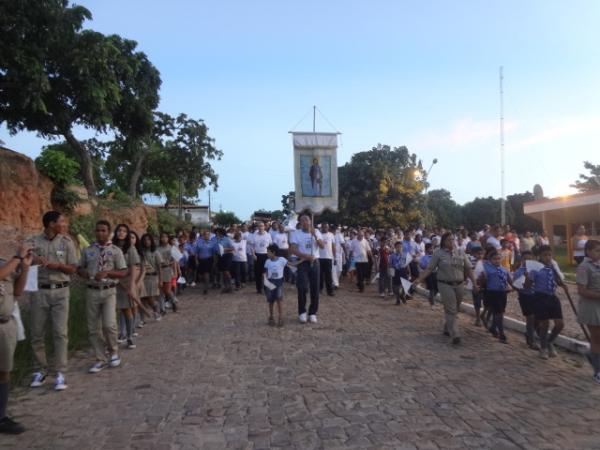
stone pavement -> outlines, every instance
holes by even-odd
[[[296,320],[295,291],[288,286],[284,308],[287,321],[283,329],[267,327],[265,300],[250,289],[230,295],[213,294],[205,298],[195,289],[182,296],[181,311],[143,329],[135,351],[122,350],[123,366],[93,375],[85,373],[89,361],[80,357],[72,360],[68,390],[57,394],[49,386],[15,393],[8,410],[30,430],[19,437],[0,436],[0,448],[81,449],[320,449],[351,448],[360,449],[581,449],[600,448],[600,387],[592,382],[589,368],[572,355],[560,353],[558,358],[542,361],[522,343],[523,337],[509,333],[509,345],[501,345],[463,316],[464,345],[453,349],[441,333],[441,309],[432,312],[426,301],[418,297],[399,307],[372,294],[359,294],[342,287],[335,298],[322,297],[318,325],[300,325]]]

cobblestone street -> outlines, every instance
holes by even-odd
[[[417,296],[406,305],[395,306],[393,300],[349,291],[345,285],[334,298],[322,297],[318,325],[302,325],[297,322],[295,290],[287,287],[284,307],[286,322],[282,329],[268,327],[265,300],[250,288],[232,295],[213,294],[204,298],[196,288],[182,296],[181,311],[141,330],[137,350],[122,350],[123,366],[93,375],[86,374],[89,359],[73,358],[68,376],[69,390],[55,394],[49,382],[39,390],[17,391],[8,409],[29,431],[17,437],[1,436],[0,448],[87,449],[250,449],[279,448],[308,450],[321,448],[392,449],[518,449],[579,449],[600,448],[600,387],[592,382],[591,371],[577,356],[559,352],[559,357],[544,362],[524,345],[522,336],[509,332],[509,345],[500,344],[479,328],[475,328],[470,317],[462,316],[463,345],[453,349],[441,333],[441,306],[433,312],[425,300]]]

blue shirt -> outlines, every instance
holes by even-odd
[[[556,276],[554,270],[552,266],[545,266],[544,268],[538,271],[529,271],[529,278],[533,283],[533,291],[549,295],[554,295],[556,290],[557,285]]]
[[[231,240],[228,236],[225,236],[217,240],[218,245],[220,245],[223,247],[224,251],[225,249],[229,249],[233,250],[234,248],[233,244]]]
[[[406,240],[402,240],[402,252],[406,254],[409,254],[414,255],[416,252],[416,246],[414,242],[412,241]]]
[[[183,248],[188,254],[189,255],[195,255],[195,252],[196,242],[190,242],[188,241],[184,243]]]
[[[525,267],[519,267],[513,274],[513,279],[516,280],[525,275],[526,269]],[[534,289],[531,287],[528,288],[524,286],[522,289],[518,289],[518,292],[522,294],[528,295],[532,295],[534,293]]]
[[[395,252],[389,256],[389,265],[395,269],[399,269],[407,266],[406,260],[407,262],[407,255],[403,252],[399,253]]]
[[[486,280],[486,290],[493,291],[506,291],[508,284],[508,279],[509,275],[507,270],[501,266],[496,266],[487,261],[484,264],[484,268]]]
[[[216,242],[212,240],[207,241],[204,239],[200,239],[196,244],[195,248],[195,252],[199,259],[204,259],[212,257],[216,252],[217,247],[216,246]]]
[[[425,269],[426,269],[433,255],[427,254],[426,254],[420,258],[419,267],[424,270]]]

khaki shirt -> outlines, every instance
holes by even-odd
[[[146,274],[155,273],[160,272],[162,261],[161,254],[157,251],[152,252],[149,250],[143,250],[143,259],[144,267]]]
[[[127,252],[125,256],[125,260],[127,267],[131,270],[132,267],[138,267],[139,269],[140,263],[140,257],[135,247],[130,247]],[[131,279],[131,275],[129,275],[119,280],[119,281],[122,286],[127,287],[129,284]]]
[[[471,267],[469,260],[465,252],[461,249],[455,249],[451,251],[439,248],[435,251],[426,269],[433,270],[438,269],[437,276],[437,280],[453,282],[464,281],[467,269]]]
[[[92,245],[84,249],[81,254],[80,266],[88,272],[90,279],[85,282],[90,285],[99,286],[116,284],[118,280],[110,279],[106,279],[99,281],[94,280],[95,275],[99,272],[104,271],[109,271],[126,269],[127,265],[122,251],[116,246],[112,244],[102,247],[96,244]]]
[[[49,263],[57,263],[73,265],[78,265],[78,260],[74,244],[70,237],[62,234],[57,234],[52,240],[48,239],[44,232],[34,238],[34,254],[39,257],[45,257]],[[40,266],[38,269],[38,284],[60,283],[70,281],[70,275],[66,274],[59,270],[55,269],[50,269]]]
[[[0,280],[0,316],[11,316],[13,312],[14,306],[14,285],[15,281],[18,276],[18,273],[14,272],[5,277],[7,278]],[[0,258],[0,267],[4,266],[8,262],[5,260]]]
[[[594,263],[590,258],[586,257],[582,263],[578,266],[576,274],[576,281],[578,285],[581,285],[592,291],[600,292],[600,262]]]
[[[159,254],[161,258],[161,265],[162,267],[171,266],[172,261],[173,263],[173,258],[171,252],[172,246],[170,245],[166,245],[168,246],[161,246],[157,247],[157,251]]]

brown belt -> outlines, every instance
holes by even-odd
[[[117,284],[113,284],[111,285],[98,286],[92,285],[88,285],[86,286],[90,289],[99,290],[104,290],[113,288],[117,286]]]
[[[452,286],[457,286],[463,283],[463,281],[455,281],[439,280],[438,278],[437,282]]]
[[[144,275],[149,276],[155,276],[159,274],[156,272],[150,272],[152,273],[147,273]]]

